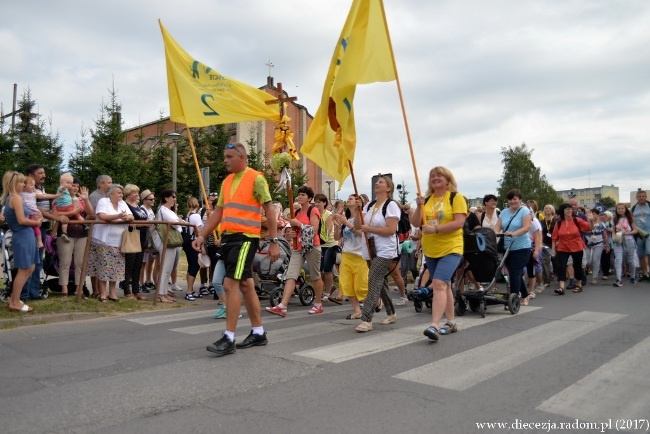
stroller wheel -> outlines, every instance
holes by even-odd
[[[460,296],[456,298],[455,309],[455,311],[456,315],[461,316],[465,314],[467,309],[466,302],[464,298]]]
[[[509,295],[507,307],[511,314],[515,314],[518,313],[520,306],[520,302],[519,295],[513,293]]]
[[[283,288],[279,286],[269,292],[269,301],[271,306],[274,307],[279,304],[282,300],[283,294]]]
[[[485,301],[481,301],[479,302],[478,313],[482,316],[480,317],[485,318],[486,314],[486,308],[487,306]]]
[[[299,294],[299,299],[302,304],[306,306],[309,306],[313,304],[315,297],[315,293],[314,288],[310,285],[304,285],[299,291],[298,296]]]
[[[422,302],[418,300],[415,300],[414,303],[414,307],[416,312],[422,312]]]
[[[481,302],[480,300],[472,299],[470,300],[469,301],[469,306],[471,311],[473,312],[477,312],[479,309]]]

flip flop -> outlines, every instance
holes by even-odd
[[[33,308],[23,303],[21,308],[19,309],[9,307],[9,311],[12,312],[18,312],[25,313],[33,311]]]
[[[353,314],[348,314],[346,317],[347,321],[348,320],[360,319],[362,315],[360,314],[357,316]]]

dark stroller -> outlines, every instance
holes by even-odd
[[[432,281],[429,275],[426,265],[423,260],[423,262],[420,273],[414,284],[414,289],[407,294],[407,300],[413,301],[415,310],[417,312],[421,312],[424,304],[428,308],[432,308],[433,291],[431,287],[430,288]]]
[[[491,228],[479,228],[474,230],[469,234],[464,236],[464,258],[466,263],[463,269],[461,278],[457,280],[455,295],[455,313],[460,316],[464,315],[468,308],[474,312],[478,312],[484,319],[487,306],[497,304],[505,305],[512,315],[519,311],[520,305],[519,294],[509,294],[507,286],[505,292],[500,292],[497,284],[505,278],[507,284],[507,276],[504,265],[505,260],[509,252],[505,252],[500,261],[497,251],[497,236]],[[479,289],[469,289],[467,283],[469,278],[467,274],[470,270],[476,282],[483,287]]]
[[[61,287],[59,283],[59,260],[57,252],[57,239],[47,235],[45,243],[45,253],[43,261],[43,271],[45,275],[42,285],[43,293],[52,292],[61,293]],[[75,270],[74,257],[70,267],[69,274],[68,293],[72,295],[76,293],[75,276]],[[86,297],[91,295],[84,281],[83,292]]]
[[[1,250],[2,261],[1,265],[2,271],[2,281],[0,291],[0,301],[5,302],[11,295],[13,282],[17,272],[14,268],[12,242],[12,231],[7,229],[6,231],[0,230]],[[50,293],[42,283],[38,295],[41,299],[47,299]],[[41,270],[41,283],[43,280],[44,273]]]
[[[253,269],[259,279],[255,288],[259,297],[268,296],[270,305],[275,306],[281,302],[283,295],[284,284],[291,254],[291,248],[288,242],[283,238],[279,238],[278,243],[280,250],[280,258],[272,264],[267,255],[270,243],[268,240],[262,241],[255,256],[253,263]],[[315,291],[311,285],[306,284],[304,272],[302,272],[296,281],[296,286],[294,292],[298,296],[301,303],[306,306],[313,304],[315,296]]]

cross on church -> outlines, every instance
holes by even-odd
[[[285,97],[282,87],[282,83],[278,83],[277,88],[278,95],[276,99],[272,100],[267,100],[266,105],[279,104],[280,110],[280,122],[284,116],[284,102],[292,102],[297,100],[297,97]]]

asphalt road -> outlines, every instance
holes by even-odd
[[[328,304],[323,315],[311,316],[294,298],[286,319],[263,313],[270,345],[242,350],[218,359],[204,348],[220,337],[226,322],[214,319],[205,302],[198,308],[25,327],[0,332],[0,432],[10,433],[358,433],[587,432],[647,431],[650,409],[650,283],[615,288],[605,281],[580,293],[556,297],[550,287],[516,315],[511,315],[500,306],[489,306],[486,319],[470,312],[458,318],[459,332],[433,343],[421,334],[431,320],[428,308],[416,314],[412,303],[397,308],[398,322],[390,325],[378,325],[385,312],[376,315],[373,331],[361,335],[353,330],[357,322],[344,319],[350,307]],[[250,326],[245,313],[236,332],[239,341],[249,333]],[[508,424],[503,426],[477,426],[487,422]]]

